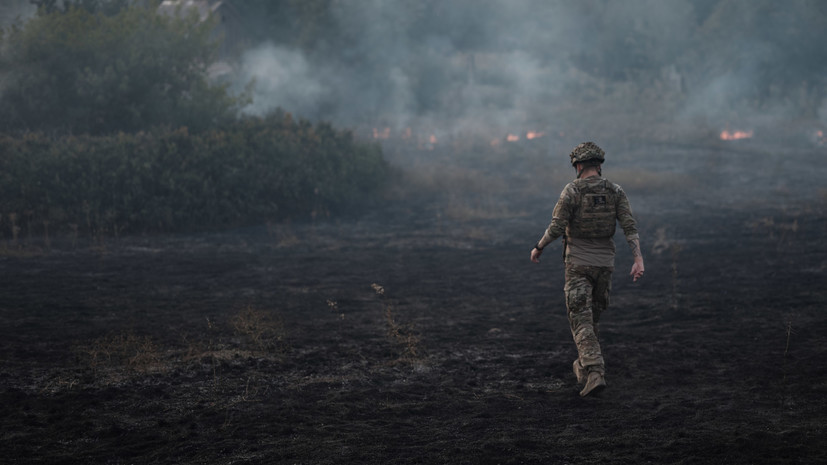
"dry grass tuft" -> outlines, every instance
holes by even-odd
[[[392,305],[387,305],[385,311],[385,315],[387,326],[387,333],[389,338],[396,344],[400,351],[399,360],[405,362],[413,363],[421,359],[421,355],[419,346],[420,338],[412,324],[399,324],[395,319]]]
[[[667,231],[665,227],[659,227],[656,231],[651,250],[653,254],[659,256],[668,251],[671,253],[672,262],[671,266],[672,284],[671,302],[670,306],[673,311],[677,310],[680,302],[679,283],[679,273],[678,262],[682,248],[681,244],[674,240],[667,238]]]
[[[772,217],[765,217],[754,221],[747,223],[747,227],[758,233],[767,234],[768,239],[776,242],[776,246],[779,250],[790,243],[795,241],[800,229],[798,218],[793,218],[790,222],[777,221]]]
[[[257,351],[268,353],[283,351],[286,332],[282,320],[271,313],[248,306],[237,313],[231,320],[231,324],[236,333],[247,339],[248,343]]]
[[[266,225],[267,234],[275,240],[275,245],[278,247],[291,247],[301,243],[301,241],[296,234],[290,222],[276,223],[267,220]]]
[[[103,370],[124,370],[139,373],[146,373],[163,372],[168,368],[162,363],[160,350],[151,338],[139,336],[129,332],[115,334],[111,334],[94,340],[88,344],[78,346],[75,350],[80,360],[94,372],[97,373]]]
[[[380,296],[385,304],[385,313],[384,313],[387,329],[387,335],[389,339],[397,348],[398,354],[397,363],[406,363],[416,366],[421,365],[424,354],[420,347],[421,338],[412,324],[402,324],[396,321],[394,306],[386,299],[384,286],[374,283],[371,286],[379,297]]]

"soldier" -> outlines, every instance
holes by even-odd
[[[628,200],[621,187],[603,178],[601,167],[606,153],[593,142],[585,142],[576,146],[569,156],[578,178],[565,186],[553,211],[552,221],[542,237],[531,251],[531,261],[539,263],[543,248],[562,235],[565,266],[565,290],[567,311],[573,338],[578,350],[578,357],[572,365],[578,383],[585,385],[579,395],[585,396],[599,392],[606,387],[604,363],[599,343],[598,323],[602,312],[608,307],[615,253],[614,234],[618,220],[634,257],[630,274],[635,282],[644,274],[644,264],[635,220]]]

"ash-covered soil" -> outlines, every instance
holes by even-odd
[[[453,198],[450,210],[440,195],[394,202],[359,219],[276,225],[205,235],[52,240],[48,247],[36,236],[7,244],[0,260],[0,463],[283,463],[288,464],[389,463],[656,463],[827,463],[827,318],[823,315],[827,298],[827,198],[818,161],[824,152],[810,151],[790,165],[788,155],[754,149],[661,147],[656,150],[627,149],[606,163],[605,176],[625,168],[628,192],[639,221],[647,273],[638,284],[627,278],[632,259],[620,236],[612,302],[601,326],[608,387],[599,397],[580,399],[570,364],[577,354],[566,321],[559,242],[546,252],[540,265],[529,262],[529,250],[546,226],[562,184],[538,166],[537,159],[516,160],[507,175],[496,167],[480,174],[482,180],[504,178],[498,199]],[[646,167],[640,180],[627,174]],[[548,161],[562,170],[565,160]]]

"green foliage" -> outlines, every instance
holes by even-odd
[[[270,220],[298,219],[336,214],[368,201],[380,191],[388,169],[378,146],[357,143],[349,132],[335,130],[327,124],[312,125],[305,121],[296,121],[289,114],[275,113],[265,118],[246,118],[222,128],[191,135],[186,128],[133,134],[122,133],[105,137],[81,136],[50,137],[41,133],[29,133],[22,137],[0,136],[0,213],[5,220],[13,213],[34,223],[48,221],[52,230],[70,231],[74,226],[93,235],[113,233],[194,230],[263,223]]]
[[[36,5],[41,15],[50,14],[57,12],[67,12],[73,8],[82,8],[90,12],[102,12],[106,14],[115,14],[126,8],[132,0],[62,0],[59,4],[57,0],[29,0],[34,5]]]
[[[104,6],[83,8],[70,5],[66,11],[41,7],[40,14],[22,26],[14,26],[7,31],[0,46],[0,75],[3,85],[0,101],[0,124],[4,128],[69,133],[105,134],[120,131],[130,132],[161,125],[185,126],[197,131],[233,118],[241,101],[230,96],[225,86],[211,84],[207,78],[207,68],[214,60],[216,47],[212,39],[213,21],[201,22],[194,16],[184,18],[160,15],[152,7],[124,6],[122,2],[84,2]],[[107,7],[118,9],[114,14],[106,15]]]

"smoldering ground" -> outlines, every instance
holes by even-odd
[[[528,261],[529,250],[547,223],[559,185],[571,172],[544,167],[545,152],[532,157],[528,145],[501,145],[511,159],[509,171],[426,148],[429,158],[446,161],[412,182],[417,192],[358,219],[285,224],[203,235],[110,238],[90,244],[54,238],[49,251],[40,238],[21,239],[26,247],[6,250],[0,258],[0,355],[2,447],[9,463],[620,463],[822,463],[825,458],[825,335],[823,275],[827,264],[825,196],[760,180],[739,169],[761,152],[746,146],[615,148],[605,173],[626,186],[639,221],[647,270],[646,278],[633,284],[626,275],[631,260],[620,239],[611,306],[600,328],[609,386],[600,398],[580,399],[570,364],[576,354],[566,319],[558,245],[549,246],[539,266]],[[623,165],[657,166],[661,157],[682,160],[688,168],[681,177],[624,171]]]

